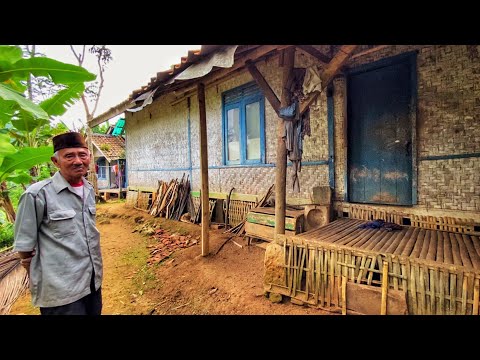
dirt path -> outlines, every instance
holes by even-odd
[[[126,208],[123,203],[109,203],[98,205],[97,225],[101,233],[102,252],[104,261],[103,304],[103,314],[242,314],[331,314],[320,310],[293,305],[288,300],[278,304],[272,303],[263,296],[263,268],[264,250],[255,246],[246,246],[245,241],[238,239],[234,240],[242,246],[241,248],[230,241],[215,255],[220,246],[225,242],[226,236],[221,230],[211,231],[210,240],[210,254],[207,258],[201,256],[200,242],[187,248],[178,250],[161,262],[148,265],[150,249],[159,241],[151,236],[141,234],[133,229],[146,225],[164,229],[171,234],[190,235],[192,239],[200,239],[200,226],[151,217],[146,213],[138,210]],[[29,291],[12,306],[11,314],[39,314],[38,309],[31,306]]]

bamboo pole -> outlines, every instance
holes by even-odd
[[[388,262],[384,261],[383,263],[382,276],[382,288],[381,309],[381,315],[386,315],[387,313],[387,304],[388,284]]]
[[[346,290],[347,278],[346,276],[342,276],[342,315],[346,315],[347,314],[346,297]]]
[[[202,256],[207,256],[209,253],[209,199],[208,172],[208,153],[207,149],[208,145],[207,140],[206,115],[205,92],[205,85],[200,82],[197,85],[198,100],[199,106],[199,111],[200,149],[200,159],[201,181],[201,189],[202,223]]]
[[[475,284],[474,287],[473,309],[472,312],[473,315],[478,315],[479,313],[479,282],[480,280],[478,279],[474,279]]]

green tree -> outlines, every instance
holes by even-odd
[[[32,181],[32,176],[38,176],[38,169],[31,171],[35,166],[49,161],[53,150],[46,142],[56,133],[65,130],[60,127],[51,128],[50,119],[54,116],[62,115],[74,102],[82,96],[85,89],[84,83],[95,80],[96,76],[80,66],[65,63],[46,57],[36,57],[35,47],[27,48],[26,57],[19,46],[0,46],[0,209],[4,211],[8,221],[12,223],[15,219],[15,211],[9,195],[8,183],[27,184]],[[37,104],[33,100],[33,81],[39,78],[46,78],[60,88],[55,92]]]
[[[93,54],[96,58],[99,80],[91,83],[87,88],[81,97],[84,107],[86,115],[86,126],[87,142],[90,152],[93,153],[92,136],[93,132],[89,125],[93,119],[98,106],[99,101],[104,84],[104,79],[103,75],[106,69],[107,64],[113,59],[111,52],[111,50],[104,45],[93,45],[88,49],[89,53]],[[76,50],[74,46],[70,45],[71,50],[77,60],[79,66],[82,66],[85,59],[86,45],[83,45],[80,50]],[[98,193],[97,178],[95,175],[95,165],[93,161],[90,164],[90,168],[88,180],[94,185],[95,192]],[[87,97],[94,101],[92,109],[88,106]]]

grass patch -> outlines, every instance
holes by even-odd
[[[144,246],[136,247],[131,249],[123,255],[122,262],[129,267],[133,268],[138,269],[135,273],[132,278],[133,291],[141,295],[146,291],[155,287],[156,283],[156,279],[154,269],[146,263],[149,256],[149,252],[146,246],[148,241],[145,241]]]

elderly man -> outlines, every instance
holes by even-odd
[[[16,217],[14,250],[18,251],[22,264],[29,274],[32,305],[40,307],[41,315],[101,315],[102,305],[101,287],[103,271],[100,244],[100,235],[96,227],[95,191],[84,177],[92,158],[82,135],[76,132],[70,132],[53,137],[54,153],[51,159],[59,170],[50,178],[31,185],[21,196]]]

